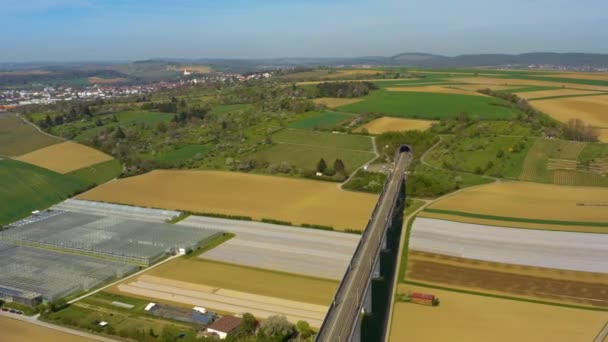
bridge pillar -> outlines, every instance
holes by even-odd
[[[371,314],[372,310],[372,296],[373,290],[372,285],[372,281],[370,280],[367,286],[366,292],[363,304],[363,308],[362,313],[365,314]]]
[[[378,257],[375,262],[373,269],[372,275],[372,279],[378,279],[381,275],[381,259],[382,258]]]

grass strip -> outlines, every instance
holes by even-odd
[[[220,245],[236,236],[235,234],[231,233],[221,233],[209,239],[198,249],[191,253],[184,256],[187,259],[196,258],[202,254]]]
[[[603,308],[583,306],[572,304],[568,304],[552,302],[545,301],[511,296],[494,294],[480,292],[468,290],[459,289],[448,287],[440,286],[424,283],[413,281],[406,280],[401,283],[412,285],[459,293],[482,296],[500,299],[521,301],[522,302],[527,302],[537,304],[549,305],[568,308],[596,311],[608,312],[608,308]]]
[[[608,222],[595,222],[573,221],[545,220],[540,219],[520,218],[510,217],[479,214],[455,211],[450,210],[434,209],[424,209],[425,212],[450,215],[457,216],[501,221],[514,222],[530,223],[551,225],[574,226],[606,227],[608,227]]]

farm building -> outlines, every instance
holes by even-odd
[[[29,306],[35,306],[39,304],[42,300],[42,295],[38,293],[30,291],[17,289],[12,287],[2,285],[0,288],[0,300],[3,300],[7,302],[13,302]]]
[[[429,294],[416,293],[412,293],[410,296],[412,302],[415,303],[432,306],[434,303],[436,299],[435,295]]]
[[[221,339],[225,339],[228,334],[236,330],[240,325],[242,319],[234,316],[224,316],[210,325],[206,330],[208,333],[215,334]]]

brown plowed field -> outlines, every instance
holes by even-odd
[[[582,305],[608,308],[608,275],[583,272],[557,270],[489,262],[466,259],[412,251],[408,260],[407,278],[411,280],[451,287],[526,297],[537,299]]]
[[[381,134],[387,132],[395,132],[411,130],[425,130],[431,127],[436,121],[426,120],[409,119],[388,117],[381,117],[370,122],[361,127],[355,130],[359,132],[365,129],[371,134]]]

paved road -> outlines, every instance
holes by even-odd
[[[371,223],[362,239],[359,247],[352,260],[352,269],[345,276],[334,300],[334,306],[329,312],[317,337],[317,341],[332,342],[348,341],[360,314],[364,294],[372,274],[375,261],[379,251],[392,208],[400,190],[401,183],[405,176],[410,157],[410,153],[400,153],[395,163],[395,168],[378,203]]]
[[[254,222],[221,219],[196,216],[192,216],[178,223],[179,225],[224,231],[236,234],[234,238],[203,254],[199,257],[206,259],[286,272],[339,280],[345,272],[360,239],[360,235],[351,234]]]

